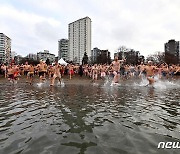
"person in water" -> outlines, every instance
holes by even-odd
[[[58,78],[60,85],[61,83],[61,75],[60,70],[61,68],[59,64],[58,63],[57,61],[55,64],[55,67],[54,65],[51,71],[52,71],[51,77],[52,77],[52,78],[50,86],[53,86],[56,78]],[[52,75],[53,75],[54,76],[52,76]]]
[[[7,69],[7,73],[8,79],[10,82],[14,83],[14,67],[11,65],[9,65]]]
[[[155,81],[154,77],[155,75],[156,68],[157,67],[153,66],[152,61],[148,61],[148,65],[145,67],[146,71],[147,80],[149,81],[149,85],[153,85]]]
[[[121,63],[125,61],[126,60],[118,60],[118,59],[117,55],[111,65],[112,67],[113,72],[114,76],[113,83],[119,83],[120,73],[120,71]]]
[[[40,59],[40,64],[37,65],[38,70],[39,72],[39,76],[40,82],[41,82],[46,79],[47,66],[45,62],[41,60]]]
[[[31,64],[30,63],[28,75],[29,79],[29,84],[32,85],[34,74],[35,69],[33,65]]]

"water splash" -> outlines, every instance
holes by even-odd
[[[172,88],[176,88],[177,87],[176,84],[170,81],[166,80],[165,81],[161,80],[156,80],[155,84],[154,82],[154,87],[157,89],[163,89]]]
[[[61,87],[65,87],[65,84],[63,78],[61,81]]]
[[[109,84],[109,80],[106,79],[104,83],[104,87],[105,86]]]
[[[119,83],[115,83],[111,80],[113,79],[107,78],[106,78],[104,83],[103,86],[104,88],[115,87],[121,86],[121,84]]]
[[[142,78],[140,83],[134,83],[134,86],[138,86],[143,87],[148,85],[149,84],[148,80],[144,77]]]
[[[177,84],[172,81],[167,80],[169,79],[163,80],[162,80],[157,76],[155,76],[154,79],[155,79],[155,83],[153,85],[154,88],[162,90],[164,89],[171,88],[176,88],[177,86]],[[149,86],[149,82],[146,78],[142,78],[140,83],[134,83],[133,86],[140,86],[141,87],[145,86]]]
[[[112,82],[110,86],[112,87],[116,86],[120,86],[121,84],[120,83],[116,83]]]
[[[105,87],[110,85],[111,83],[111,81],[109,77],[105,77],[105,80],[103,81],[105,81],[103,85]]]
[[[94,82],[93,85],[94,86],[98,86],[99,84]]]
[[[39,83],[37,83],[38,88],[39,87],[42,87],[43,83],[41,82]]]

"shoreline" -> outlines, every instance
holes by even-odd
[[[108,79],[103,79],[99,78],[98,80],[94,81],[90,78],[86,76],[83,76],[81,77],[78,75],[73,76],[72,79],[69,79],[69,76],[66,75],[61,78],[63,81],[65,85],[89,85],[94,83],[98,84],[102,84],[106,82],[107,80]],[[120,78],[119,83],[127,84],[127,83],[131,84],[133,81],[136,82],[136,83],[141,81],[143,79],[139,78],[134,78],[124,79]],[[179,76],[175,76],[171,78],[164,78],[158,80],[165,81],[175,81],[180,79],[180,77]],[[18,83],[22,84],[20,83],[24,83],[28,85],[30,84],[27,82],[26,81],[26,76],[21,76],[20,76],[18,81],[17,79],[17,85]],[[4,78],[1,74],[0,76],[0,84],[7,83],[11,83],[8,80],[8,78]],[[35,84],[39,83],[39,77],[37,75],[32,79],[34,80],[32,84],[32,85]],[[49,83],[50,80],[47,76],[46,78],[46,83],[50,84]],[[108,80],[111,82],[114,79],[110,77]],[[58,79],[55,80],[55,86],[58,82]]]
[[[93,80],[91,78],[84,76],[81,77],[77,75],[72,77],[72,79],[69,79],[69,76],[66,75],[61,78],[65,84],[89,84],[93,83]],[[26,78],[25,76],[21,76],[20,75],[19,80],[16,81],[19,83],[25,83],[29,84],[26,82]],[[5,78],[2,76],[0,76],[0,84],[5,82],[9,82],[8,79],[9,78]],[[39,83],[39,78],[40,77],[36,76],[32,79],[34,80],[33,83],[34,84]],[[94,82],[96,83],[104,83],[105,81],[106,80],[99,79]],[[46,81],[50,82],[49,81],[51,80],[47,77],[46,76]],[[58,81],[58,80],[57,78],[55,81],[55,85]]]

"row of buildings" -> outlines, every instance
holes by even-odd
[[[37,54],[31,53],[30,53],[25,57],[20,56],[22,55],[18,55],[13,58],[15,61],[15,62],[19,64],[25,61],[30,61],[28,60],[33,61],[34,61],[38,63],[39,61],[40,60],[47,61],[48,59],[49,63],[53,63],[56,59],[57,57],[54,56],[56,55],[51,53],[47,50],[43,50],[45,51],[37,52]]]
[[[92,56],[91,55],[91,20],[89,17],[85,17],[85,18],[80,19],[73,22],[68,25],[68,39],[62,39],[58,41],[58,57],[59,59],[62,58],[67,61],[71,61],[75,63],[81,64],[85,51],[88,57]]]
[[[59,59],[63,58],[64,60],[79,64],[82,64],[82,62],[84,55],[88,55],[88,62],[95,63],[95,62],[104,63],[109,63],[110,61],[110,52],[107,50],[101,50],[95,47],[92,51],[91,48],[91,20],[89,17],[85,17],[68,24],[68,39],[60,39],[58,42],[58,59]],[[13,59],[14,57],[15,56],[11,56],[11,39],[1,33],[3,35],[2,39],[3,39],[0,43],[2,42],[2,46],[0,49],[0,61],[4,63],[9,63],[12,57]],[[39,52],[36,54],[29,54],[25,57],[27,58],[37,60],[41,59],[45,61],[48,59],[52,62],[55,60],[55,55],[50,53],[46,50],[43,51],[45,52]],[[16,56],[17,60],[22,58],[20,56]],[[3,45],[6,44],[8,43],[8,45]]]
[[[130,50],[123,51],[119,51],[115,53],[114,52],[114,57],[116,57],[116,56],[120,59],[124,59],[124,58],[126,59],[126,63],[128,64],[132,64],[135,65],[140,64],[140,63],[145,61],[145,58],[142,54],[141,56],[139,51],[135,51],[134,49],[128,49]]]
[[[0,64],[3,63],[7,63],[7,64],[11,62],[12,59],[16,58],[18,63],[19,62],[20,62],[22,58],[22,56],[18,55],[16,55],[14,51],[11,51],[11,39],[3,33],[0,33]],[[44,52],[39,52],[36,54],[31,54],[31,53],[26,56],[25,58],[36,60],[42,60],[46,61],[48,58],[51,63],[55,61],[55,54],[51,54],[48,50],[44,50]]]
[[[111,59],[110,56],[110,52],[107,50],[101,50],[97,48],[93,48],[95,49],[91,50],[91,20],[89,17],[85,17],[85,18],[80,19],[73,22],[68,25],[68,39],[60,39],[58,42],[58,59],[60,59],[62,58],[67,61],[72,61],[73,63],[77,63],[81,65],[85,52],[88,57],[88,62],[91,63],[110,63]]]
[[[73,62],[73,63],[82,64],[82,62],[84,55],[88,55],[88,62],[91,63],[110,63],[111,59],[110,56],[110,52],[107,50],[101,50],[97,48],[95,48],[91,50],[91,20],[89,17],[85,17],[68,24],[68,39],[60,39],[58,42],[58,56],[57,60],[62,58],[66,61]],[[164,61],[168,63],[176,63],[176,64],[180,62],[180,53],[179,41],[171,40],[169,40],[165,45],[165,57]],[[12,55],[11,48],[11,40],[9,37],[2,33],[0,33],[0,63],[9,63],[13,57]],[[128,50],[120,50],[114,54],[117,56],[121,59],[126,58],[128,63],[130,63],[137,64],[138,62],[143,60],[144,58],[139,52],[132,49]],[[50,53],[48,50],[44,50],[44,52],[39,52],[36,54],[30,54],[26,57],[30,59],[40,60],[41,59],[45,61],[49,59],[50,63],[55,61],[55,55]]]
[[[164,52],[159,52],[153,55],[149,55],[146,59],[147,60],[151,60],[157,63],[162,63],[164,62],[168,64],[180,64],[180,41],[176,41],[173,39],[164,44]],[[138,64],[142,62],[144,62],[145,58],[143,55],[140,55],[140,52],[132,49],[128,49],[122,46],[122,48],[121,46],[115,54],[114,52],[114,57],[117,56],[120,58],[118,59],[126,58],[128,64]]]

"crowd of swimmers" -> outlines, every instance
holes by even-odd
[[[34,76],[39,76],[39,82],[42,82],[48,79],[50,80],[50,86],[54,85],[56,78],[61,84],[61,78],[68,75],[70,80],[75,75],[79,75],[80,77],[85,76],[95,82],[96,80],[103,79],[110,76],[114,79],[112,79],[112,84],[116,84],[117,83],[122,79],[137,78],[146,77],[149,82],[151,86],[155,81],[154,77],[157,76],[160,78],[163,78],[176,76],[180,76],[180,65],[169,65],[165,63],[161,64],[155,64],[154,65],[152,61],[148,61],[145,65],[142,61],[142,63],[138,65],[130,65],[126,64],[126,59],[118,60],[118,57],[115,57],[114,61],[110,64],[106,64],[100,65],[101,64],[88,65],[90,64],[82,65],[78,65],[68,64],[67,66],[61,65],[56,62],[55,63],[51,65],[47,65],[44,61],[41,60],[39,64],[35,66],[31,64],[26,63],[21,65],[14,65],[16,64],[12,63],[9,65],[2,64],[0,68],[1,72],[4,76],[6,78],[10,81],[14,83],[16,83],[21,77],[22,76],[26,76],[26,82],[27,82],[32,85]]]

